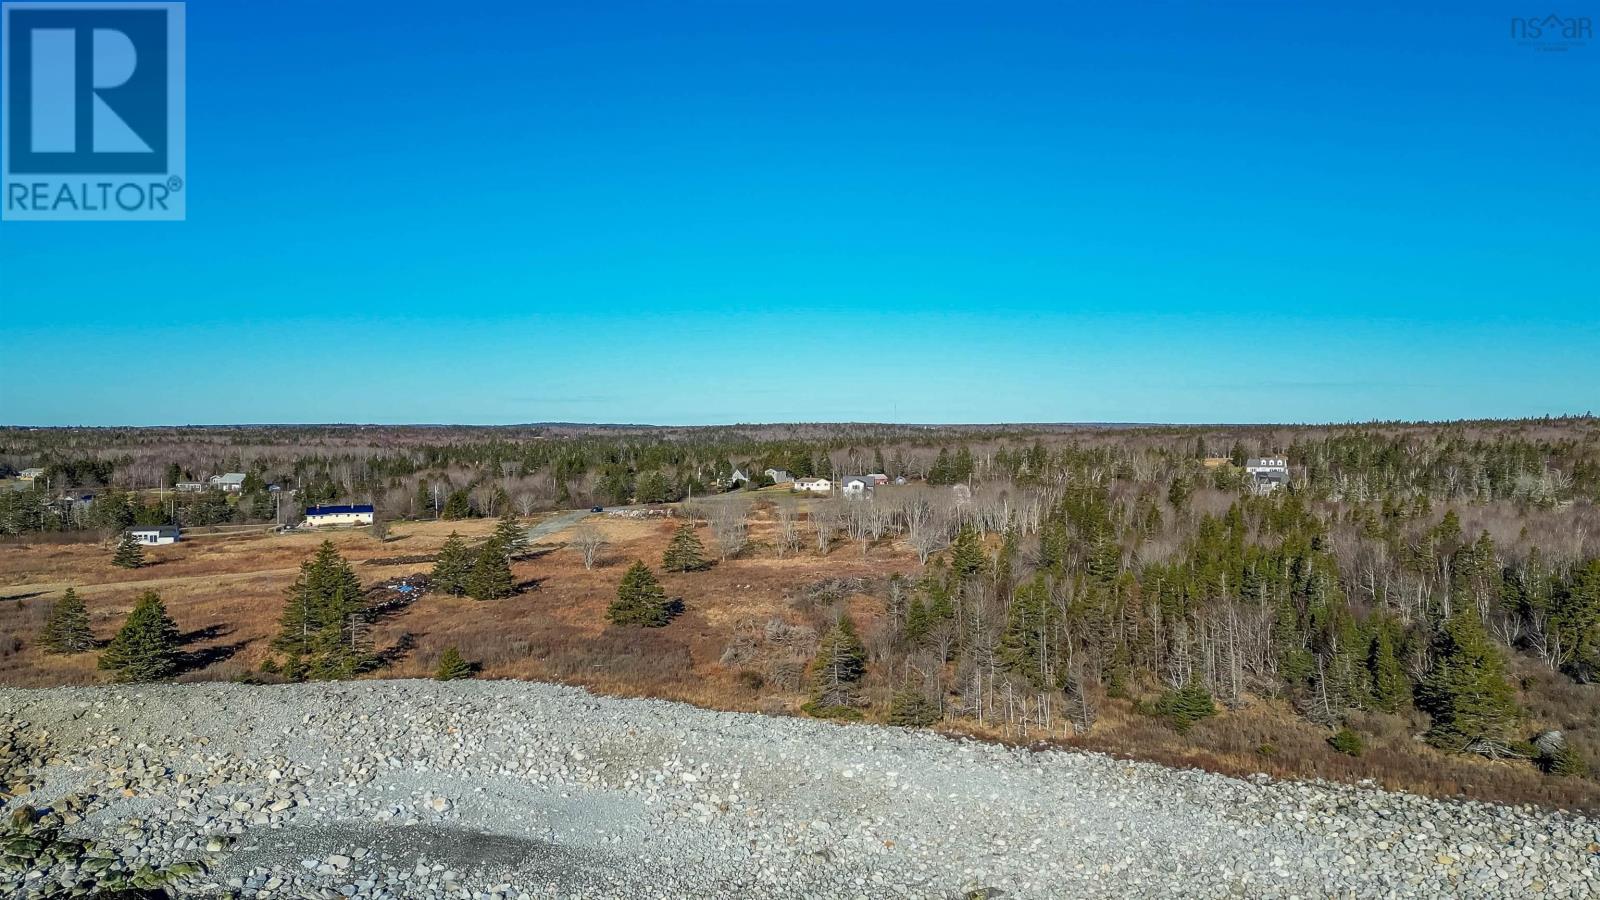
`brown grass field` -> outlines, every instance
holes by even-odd
[[[892,573],[915,574],[915,554],[899,543],[881,542],[863,555],[859,544],[838,543],[826,557],[809,548],[779,560],[771,547],[771,523],[757,518],[745,553],[698,573],[658,573],[669,595],[682,598],[685,612],[664,629],[612,628],[603,617],[625,567],[638,558],[655,567],[677,521],[595,518],[609,542],[594,570],[585,571],[578,551],[565,546],[566,531],[549,535],[512,568],[524,590],[510,599],[486,603],[431,594],[378,618],[371,626],[372,644],[388,663],[367,677],[427,677],[445,648],[453,645],[482,668],[479,677],[559,681],[617,695],[675,699],[713,708],[791,714],[805,701],[804,665],[818,632],[828,624],[832,602],[810,599],[808,589],[833,579],[864,578],[878,585]],[[268,657],[288,588],[302,563],[323,539],[331,539],[373,592],[374,603],[392,596],[379,586],[391,578],[429,571],[430,560],[452,530],[474,540],[493,530],[493,521],[394,523],[381,543],[365,529],[313,534],[197,536],[172,546],[145,549],[150,565],[130,572],[110,565],[111,549],[97,542],[0,546],[0,684],[29,687],[102,683],[93,653],[64,656],[42,653],[35,642],[50,605],[69,584],[85,598],[97,638],[109,639],[144,589],[158,590],[184,635],[189,661],[179,680],[224,680],[254,676]],[[1253,773],[1363,781],[1430,794],[1600,810],[1600,786],[1591,780],[1545,778],[1525,763],[1490,762],[1439,753],[1412,738],[1424,724],[1371,715],[1357,723],[1370,747],[1359,759],[1338,754],[1326,745],[1326,734],[1275,700],[1263,700],[1200,723],[1185,737],[1136,712],[1129,701],[1105,699],[1093,730],[1077,737],[1005,734],[967,722],[946,723],[942,729],[983,738],[1065,745],[1242,775]],[[883,599],[868,591],[843,597],[870,648],[883,612]],[[883,688],[868,693],[883,709]]]

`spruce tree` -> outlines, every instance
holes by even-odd
[[[146,563],[141,545],[133,537],[131,533],[125,532],[119,541],[112,559],[113,565],[123,568],[134,569],[142,567]]]
[[[364,609],[360,580],[348,562],[342,558],[330,541],[324,541],[313,557],[302,564],[300,575],[291,587],[281,623],[281,631],[272,645],[297,659],[309,678],[340,678],[356,674],[371,658],[362,642],[362,616]]]
[[[1369,649],[1367,664],[1371,679],[1370,692],[1372,706],[1379,711],[1392,713],[1397,712],[1405,701],[1411,689],[1402,665],[1396,654],[1390,626],[1386,623],[1379,622]]]
[[[1191,681],[1183,686],[1168,692],[1158,699],[1154,708],[1157,715],[1168,720],[1179,733],[1186,733],[1197,721],[1217,715],[1213,699],[1203,684]]]
[[[467,582],[467,595],[481,601],[502,599],[513,594],[515,584],[506,547],[497,536],[487,541],[480,549]]]
[[[963,525],[960,530],[952,547],[951,566],[956,577],[961,580],[976,576],[987,568],[989,561],[977,532],[971,525]]]
[[[685,572],[705,569],[709,564],[704,555],[704,548],[692,524],[684,523],[677,528],[663,554],[662,563],[664,571],[677,572]]]
[[[473,567],[473,557],[463,541],[456,532],[451,532],[440,551],[430,576],[430,587],[434,590],[453,596],[464,596],[467,591],[467,581]]]
[[[616,600],[609,607],[606,618],[614,624],[659,627],[669,623],[672,611],[671,605],[653,572],[641,561],[637,561],[625,574],[619,586]]]
[[[888,718],[889,724],[904,727],[925,727],[933,724],[940,719],[939,705],[929,699],[921,688],[915,685],[906,685],[895,692],[891,699]]]
[[[517,518],[508,511],[505,515],[500,518],[493,534],[492,540],[499,541],[505,554],[510,558],[515,558],[527,551],[529,544],[527,528],[521,524]]]
[[[812,664],[812,701],[803,707],[809,714],[831,718],[858,718],[860,714],[858,710],[857,686],[865,673],[866,652],[848,616],[841,615],[835,625],[824,635]]]
[[[435,679],[441,681],[454,680],[471,677],[473,673],[472,666],[463,659],[459,651],[454,645],[446,649],[442,655],[435,673]]]
[[[51,606],[47,620],[40,636],[40,641],[47,651],[53,653],[77,653],[92,649],[94,645],[89,618],[85,605],[72,588],[68,588],[59,600]]]
[[[178,630],[157,593],[147,590],[139,598],[125,623],[99,658],[98,668],[112,672],[118,682],[137,682],[157,680],[168,677],[177,671],[180,656]]]
[[[471,501],[465,489],[450,492],[445,502],[441,517],[448,520],[466,519],[472,515]]]
[[[1507,661],[1485,632],[1476,609],[1459,605],[1443,626],[1435,642],[1434,664],[1417,687],[1418,705],[1431,715],[1433,724],[1427,736],[1430,742],[1443,748],[1497,755],[1505,748],[1518,715],[1512,686],[1507,680]]]
[[[1052,643],[1055,613],[1050,597],[1050,591],[1044,573],[1040,571],[1030,582],[1018,587],[1013,596],[1002,641],[1002,655],[1008,665],[1025,676],[1039,689],[1048,690],[1054,687],[1047,662]]]

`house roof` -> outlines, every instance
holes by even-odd
[[[136,526],[128,528],[128,533],[132,534],[139,533],[157,533],[162,536],[180,536],[181,530],[178,526],[170,525],[160,525],[158,526]]]
[[[36,476],[44,473],[44,469],[41,467],[30,467],[22,470],[19,474],[25,476],[31,475]]]
[[[1250,467],[1271,466],[1279,466],[1286,465],[1287,461],[1285,457],[1269,457],[1265,458],[1247,458],[1246,465]]]
[[[331,505],[327,506],[317,506],[307,507],[306,516],[319,515],[328,515],[362,513],[372,513],[375,508],[371,505]]]
[[[875,481],[874,477],[870,475],[846,475],[837,479],[842,483],[858,482],[865,483],[871,483]]]
[[[246,473],[227,473],[210,478],[211,482],[222,484],[242,484],[247,477]]]

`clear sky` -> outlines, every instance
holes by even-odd
[[[1600,41],[1556,53],[1517,45],[1508,23],[1527,3],[1349,4],[1163,4],[857,3],[226,2],[188,4],[188,220],[183,223],[0,223],[0,422],[28,424],[597,421],[689,424],[794,420],[1295,422],[1538,415],[1600,408]]]

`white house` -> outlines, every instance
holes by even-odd
[[[1286,457],[1267,457],[1265,458],[1250,458],[1246,460],[1245,468],[1252,481],[1253,490],[1259,494],[1267,494],[1287,485],[1289,481],[1289,473]]]
[[[877,483],[871,475],[850,475],[842,477],[839,481],[842,495],[846,497],[860,498],[870,493]]]
[[[32,467],[21,470],[18,476],[19,479],[25,481],[34,481],[43,476],[45,470],[41,467]]]
[[[159,526],[137,526],[129,529],[127,533],[138,543],[149,545],[164,545],[178,542],[181,535],[180,527],[169,525]]]
[[[210,487],[228,492],[238,492],[242,491],[243,484],[247,476],[245,473],[224,473],[226,474],[212,476],[208,481]]]
[[[370,505],[334,505],[307,507],[305,524],[312,527],[343,525],[348,526],[371,525],[374,520],[374,507]]]
[[[806,478],[798,479],[793,482],[793,490],[823,494],[829,493],[832,489],[832,482],[826,478],[816,477],[818,478]]]
[[[740,468],[735,467],[732,471],[728,479],[728,485],[736,485],[750,482],[748,474]]]
[[[203,492],[207,484],[201,482],[181,481],[176,483],[175,488],[176,492],[193,493]]]
[[[774,484],[780,484],[787,483],[793,480],[789,473],[785,469],[769,468],[765,470],[764,475],[772,480]]]

